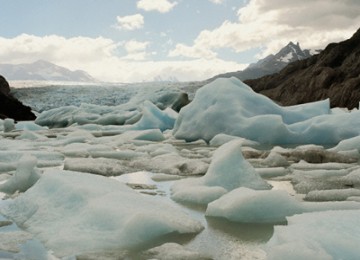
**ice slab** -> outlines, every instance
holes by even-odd
[[[360,203],[354,202],[324,202],[320,203],[308,202],[300,202],[290,195],[285,191],[277,190],[257,191],[246,188],[238,188],[226,194],[217,200],[210,203],[206,211],[206,216],[219,217],[225,218],[231,221],[246,223],[278,223],[286,221],[286,217],[307,212],[334,210],[345,210],[360,209]]]
[[[341,181],[347,186],[350,187],[355,187],[359,188],[360,186],[360,169],[354,169],[356,170],[352,171],[347,175],[343,177]]]
[[[177,117],[177,113],[169,108],[163,111],[159,109],[159,108],[149,101],[145,101],[143,104],[142,112],[142,116],[140,120],[130,127],[130,129],[140,130],[151,129],[159,129],[162,131],[164,131],[168,129],[172,129],[175,123],[175,121]]]
[[[334,147],[328,150],[335,151],[347,151],[356,149],[357,150],[360,152],[360,135],[352,138],[346,139],[341,141]]]
[[[202,254],[188,249],[181,245],[176,243],[166,243],[162,245],[148,250],[142,255],[152,259],[171,260],[208,260],[213,259],[210,257]]]
[[[334,190],[317,190],[311,191],[306,195],[304,199],[308,201],[343,201],[350,197],[357,196],[360,198],[360,190],[358,189],[338,189]]]
[[[33,131],[44,130],[48,129],[47,127],[43,127],[34,123],[33,121],[21,121],[16,123],[15,128],[18,130],[24,130]]]
[[[57,256],[67,256],[84,252],[105,251],[111,249],[125,249],[138,246],[170,233],[192,233],[199,232],[203,228],[200,223],[191,219],[177,207],[147,196],[139,194],[120,182],[104,177],[74,172],[58,170],[48,170],[34,186],[0,211],[31,233],[32,233],[48,247],[52,249]]]
[[[274,235],[267,244],[267,259],[354,259],[358,259],[360,252],[359,243],[360,245],[360,225],[359,210],[351,210],[347,211],[332,211],[309,213],[288,217],[288,226],[275,226]]]
[[[41,175],[40,171],[36,168],[37,162],[36,157],[27,155],[22,157],[18,163],[17,168],[15,174],[11,177],[4,183],[0,185],[0,191],[8,194],[12,194],[17,191],[24,192],[32,186],[37,182]]]
[[[145,170],[157,173],[163,173],[175,175],[189,176],[194,175],[201,175],[205,174],[209,166],[207,163],[200,159],[191,159],[183,157],[177,153],[171,152],[173,153],[157,155],[151,158],[143,157],[136,159],[131,162],[130,166],[134,167],[138,169],[145,169]]]
[[[340,169],[330,170],[317,169],[313,170],[294,170],[291,175],[289,175],[294,185],[294,189],[299,193],[305,194],[311,191],[319,190],[340,189],[348,188],[346,185],[347,182],[344,180],[344,176],[348,175],[351,169]]]
[[[76,171],[80,172],[89,173],[105,176],[115,176],[123,174],[131,171],[131,169],[118,160],[109,159],[105,158],[72,158],[70,159],[66,159],[64,163],[64,170]]]
[[[273,223],[286,221],[286,216],[302,213],[303,211],[301,204],[297,200],[290,196],[287,192],[278,190],[262,191],[257,191],[246,188],[238,188],[223,196],[219,199],[210,203],[206,211],[206,216],[218,217],[222,217],[232,221],[247,223]]]
[[[5,118],[7,119],[3,120],[3,126],[4,132],[9,132],[15,130],[15,124],[14,120],[10,118]]]
[[[253,141],[243,138],[237,136],[233,136],[224,134],[218,134],[212,138],[209,143],[211,146],[215,146],[218,147],[226,143],[235,139],[241,140],[243,146],[257,146],[260,144],[257,142]]]

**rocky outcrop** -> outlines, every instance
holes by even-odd
[[[349,39],[342,42],[329,44],[322,52],[307,59],[294,62],[290,64],[278,73],[273,75],[267,76],[257,79],[244,81],[251,87],[256,91],[267,96],[283,105],[292,105],[304,103],[330,98],[330,103],[332,107],[346,107],[350,109],[359,106],[360,96],[360,29]]]
[[[22,103],[13,97],[10,93],[10,87],[8,83],[4,77],[0,75],[0,118],[4,119],[5,118],[13,118],[13,119],[18,121],[31,120],[35,120],[35,115],[31,112],[31,108],[22,104]]]

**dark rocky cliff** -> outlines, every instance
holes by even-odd
[[[37,117],[31,112],[31,108],[22,104],[22,103],[13,97],[10,93],[10,87],[8,83],[4,77],[0,75],[0,118],[4,119],[5,118],[12,118],[17,121],[33,120]]]
[[[359,106],[360,96],[360,28],[351,38],[339,43],[331,43],[320,53],[307,59],[294,62],[287,66],[278,73],[253,80],[244,81],[256,91],[267,96],[283,105],[292,105],[315,101],[330,98],[331,107],[346,107],[350,109]]]

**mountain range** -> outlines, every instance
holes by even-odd
[[[94,82],[98,81],[84,71],[78,70],[72,71],[68,69],[43,60],[39,60],[33,63],[23,64],[0,64],[0,74],[5,76],[9,80],[32,80],[63,81],[86,82]]]
[[[308,49],[302,50],[299,43],[295,44],[293,42],[289,42],[288,44],[281,49],[278,53],[270,55],[262,59],[255,63],[251,64],[245,69],[241,71],[231,72],[217,75],[206,81],[212,81],[216,79],[221,77],[225,78],[234,77],[238,78],[243,81],[249,79],[254,79],[259,78],[266,75],[270,75],[278,72],[292,62],[309,58],[312,55]]]
[[[359,106],[360,96],[360,28],[350,39],[337,43],[331,43],[320,53],[309,58],[293,62],[288,65],[279,72],[275,74],[256,79],[244,81],[256,91],[267,96],[283,105],[292,105],[304,103],[330,98],[330,105],[333,107],[346,107],[351,109]]]

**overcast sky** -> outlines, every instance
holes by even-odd
[[[336,42],[349,38],[360,26],[360,0],[354,0],[128,0],[0,0],[0,63],[27,63],[43,59],[68,68],[85,70],[94,77],[104,81],[130,82],[151,81],[159,75],[163,78],[174,77],[182,81],[201,80],[225,72],[241,70],[250,63],[271,53],[275,53],[290,41],[299,42],[302,48],[323,49],[329,42]]]

